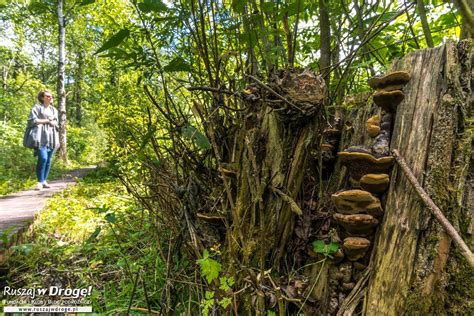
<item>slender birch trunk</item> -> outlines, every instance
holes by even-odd
[[[57,94],[58,100],[59,122],[59,138],[60,144],[59,155],[63,162],[68,162],[67,151],[66,126],[67,122],[66,106],[65,77],[65,56],[66,52],[65,47],[65,29],[64,0],[58,0],[57,12],[58,18],[58,47],[58,75]]]

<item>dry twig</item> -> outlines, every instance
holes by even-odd
[[[404,159],[396,149],[391,152],[404,173],[407,177],[410,182],[414,187],[416,191],[422,200],[438,221],[444,229],[447,234],[452,238],[454,242],[460,249],[461,254],[466,258],[471,268],[474,267],[474,255],[453,226],[443,214],[441,210],[437,207],[433,201],[419,183]]]

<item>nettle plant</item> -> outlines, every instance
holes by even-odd
[[[202,259],[199,259],[195,262],[200,266],[201,276],[205,278],[208,284],[215,283],[220,291],[216,292],[217,291],[206,290],[203,298],[200,304],[202,308],[203,315],[209,315],[209,311],[213,308],[215,308],[217,303],[221,308],[226,309],[232,304],[232,298],[233,288],[235,281],[233,277],[219,276],[222,269],[222,265],[218,261],[211,258],[208,250],[204,250]]]

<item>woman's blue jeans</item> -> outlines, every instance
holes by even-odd
[[[53,157],[55,150],[45,146],[37,149],[36,148],[36,152],[38,156],[37,166],[36,167],[36,173],[38,180],[38,182],[42,183],[46,181],[47,177],[48,177],[51,166],[52,157]]]

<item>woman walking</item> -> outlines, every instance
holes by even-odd
[[[59,146],[58,121],[58,112],[52,105],[53,97],[51,92],[47,90],[39,92],[38,97],[39,104],[34,105],[28,118],[28,127],[33,129],[36,135],[34,136],[35,144],[34,149],[38,159],[36,167],[36,172],[38,183],[35,189],[40,191],[44,188],[50,188],[46,180],[47,180],[51,166],[52,157]]]

